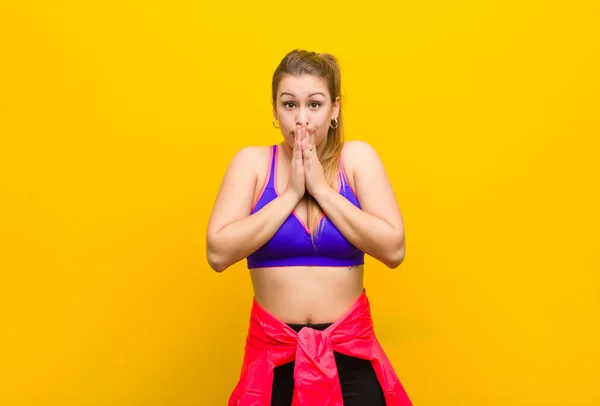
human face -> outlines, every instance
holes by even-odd
[[[285,143],[293,149],[296,126],[306,124],[309,131],[314,133],[315,146],[319,150],[326,140],[331,121],[338,116],[339,108],[339,97],[332,103],[330,94],[325,81],[317,76],[305,74],[300,76],[288,75],[284,76],[280,82],[278,87],[276,104],[274,110],[274,114],[280,124],[280,129],[283,135]]]

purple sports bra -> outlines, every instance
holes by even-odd
[[[271,239],[253,253],[247,257],[248,269],[266,267],[295,266],[348,266],[364,264],[364,253],[351,244],[324,214],[320,220],[324,222],[320,231],[315,237],[314,245],[309,231],[306,225],[293,211]],[[279,195],[276,189],[277,179],[278,146],[273,144],[269,174],[261,193],[253,206],[251,213],[255,213]],[[340,186],[339,193],[360,209],[359,203],[346,177],[342,162],[340,160]]]

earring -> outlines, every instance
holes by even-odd
[[[277,129],[281,128],[280,127],[275,125],[275,123],[276,119],[274,118],[272,122],[273,127]]]
[[[330,124],[330,126],[331,128],[336,129],[339,127],[339,123],[337,119],[338,118],[334,118],[332,121],[332,124],[335,120],[335,124],[336,124],[334,128],[334,126]]]

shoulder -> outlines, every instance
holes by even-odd
[[[245,171],[263,168],[265,163],[268,163],[271,155],[272,146],[245,146],[235,152],[229,163],[230,168],[239,168],[247,170]]]
[[[236,151],[231,161],[255,162],[269,157],[271,153],[272,146],[245,146]]]
[[[374,164],[379,164],[381,161],[379,155],[373,146],[367,142],[362,140],[353,140],[345,142],[342,151],[341,156],[346,172],[353,174],[356,171]]]
[[[352,159],[356,159],[361,158],[366,154],[367,154],[366,158],[373,157],[377,155],[375,148],[367,142],[362,140],[353,140],[345,142],[343,147],[342,154],[344,158]]]
[[[222,185],[243,183],[244,184],[255,184],[264,174],[270,162],[271,151],[271,147],[267,146],[245,146],[236,151],[227,163]]]
[[[374,168],[377,168],[381,166],[381,161],[374,147],[366,141],[360,140],[352,140],[344,143],[341,155],[341,159],[345,175],[353,190],[357,192],[360,175],[363,175],[362,178],[368,181],[369,177],[368,173]]]

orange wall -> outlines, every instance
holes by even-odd
[[[219,275],[207,268],[203,234],[220,179],[231,156],[244,145],[276,143],[280,135],[272,127],[269,97],[271,73],[285,52],[297,47],[337,54],[342,65],[347,139],[365,139],[377,148],[388,169],[406,222],[407,258],[394,272],[368,258],[366,280],[378,334],[416,406],[600,406],[599,297],[600,284],[599,227],[600,187],[599,146],[600,38],[598,1],[508,2],[318,3],[136,2],[12,2],[0,6],[0,270],[0,406],[163,406],[224,405],[239,372],[252,292],[244,262]]]

